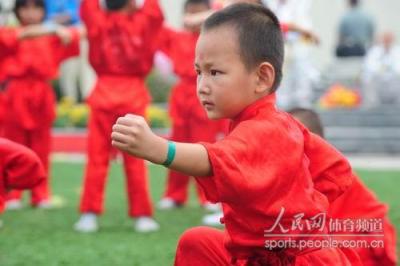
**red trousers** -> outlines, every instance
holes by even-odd
[[[297,257],[293,260],[285,260],[285,258],[279,258],[271,256],[271,259],[267,259],[262,261],[256,259],[240,260],[232,260],[232,257],[226,249],[224,245],[224,232],[217,229],[206,227],[197,227],[188,230],[182,235],[178,243],[174,266],[225,266],[229,265],[244,266],[252,266],[271,265],[276,266],[287,265],[310,266],[308,265],[316,266],[361,265],[358,256],[351,249],[344,252],[339,249],[323,249],[311,252]]]
[[[104,192],[106,179],[108,171],[111,152],[112,151],[111,140],[112,127],[116,121],[118,117],[125,115],[127,113],[116,114],[105,111],[97,110],[92,108],[90,115],[88,127],[88,161],[85,174],[83,194],[81,198],[80,209],[81,213],[92,212],[98,214],[103,213]],[[148,187],[147,170],[144,161],[136,158],[127,154],[123,153],[124,169],[126,177],[126,186],[128,197],[129,213],[130,217],[147,216],[152,216],[152,210]],[[138,110],[129,112],[140,115],[144,115],[145,111],[143,107],[143,110]]]
[[[179,142],[187,142],[191,143],[202,142],[208,142],[212,143],[216,141],[218,137],[218,134],[223,134],[227,132],[224,129],[224,124],[227,121],[219,121],[191,119],[190,117],[187,117],[183,124],[174,124],[172,129],[171,140]],[[190,177],[175,171],[169,170],[166,191],[164,196],[172,199],[176,202],[183,204],[186,202],[188,193],[188,188]],[[207,201],[201,187],[195,182],[200,204],[204,204]]]
[[[25,129],[17,125],[6,122],[3,125],[4,137],[13,141],[21,144],[33,150],[37,154],[41,161],[44,167],[45,171],[47,175],[44,181],[39,185],[35,187],[31,190],[31,204],[36,205],[40,202],[44,200],[48,200],[51,194],[49,184],[49,158],[51,142],[51,127],[50,125],[30,130]],[[7,196],[7,200],[17,200],[21,199],[21,195],[22,191],[18,190],[11,190]]]

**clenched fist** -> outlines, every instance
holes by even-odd
[[[134,156],[138,157],[160,164],[165,161],[168,147],[166,140],[156,135],[152,132],[145,119],[141,116],[130,114],[128,114],[123,117],[118,118],[113,128],[111,137],[112,139],[112,145],[117,148]]]

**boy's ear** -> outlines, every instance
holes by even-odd
[[[267,62],[262,62],[258,67],[257,74],[258,78],[258,82],[256,90],[257,93],[261,93],[268,92],[270,91],[274,83],[275,79],[275,72],[274,68],[271,64]]]

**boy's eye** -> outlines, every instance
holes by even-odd
[[[210,73],[212,76],[215,76],[221,73],[220,71],[215,70],[211,70]]]
[[[197,69],[195,70],[198,76],[201,75],[201,71]]]

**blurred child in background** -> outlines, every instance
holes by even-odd
[[[393,266],[397,264],[396,245],[396,234],[394,226],[390,222],[388,215],[388,206],[378,200],[375,194],[363,183],[359,177],[354,174],[354,180],[352,186],[340,196],[331,203],[328,214],[331,218],[338,219],[363,219],[367,220],[374,219],[382,219],[383,223],[383,230],[384,238],[375,238],[359,236],[351,237],[357,240],[384,240],[384,247],[368,248],[359,247],[355,249],[362,259],[363,265],[370,266]],[[309,109],[301,108],[294,108],[287,111],[303,124],[313,133],[323,138],[324,134],[323,126],[317,113]],[[361,231],[361,235],[368,233],[373,235],[373,232],[367,232]]]
[[[29,189],[39,185],[45,180],[46,173],[37,155],[31,150],[24,146],[0,137],[0,215],[4,210],[4,205],[7,191],[11,189]],[[2,222],[0,219],[0,227],[2,226]]]
[[[390,32],[385,32],[380,37],[379,41],[369,49],[364,60],[362,77],[363,93],[363,105],[367,108],[373,108],[382,105],[396,105],[400,104],[400,46],[396,43],[394,34]]]
[[[196,88],[197,76],[193,66],[197,40],[200,33],[200,25],[192,27],[185,25],[185,29],[181,31],[175,31],[165,26],[160,34],[160,50],[170,58],[173,64],[175,74],[178,76],[179,80],[172,90],[169,102],[169,112],[172,119],[172,134],[170,139],[174,141],[189,142],[195,143],[200,141],[211,142],[215,142],[218,137],[222,137],[226,132],[228,126],[226,120],[213,121],[208,118],[196,95]],[[166,190],[163,198],[157,206],[161,209],[168,209],[180,206],[185,204],[187,199],[189,181],[189,177],[170,169],[168,176]],[[207,12],[210,8],[210,4],[208,0],[186,0],[184,7],[184,14],[197,14],[203,12]],[[206,209],[213,210],[218,207],[206,200],[204,194],[198,184],[196,186],[200,204]]]
[[[124,0],[106,0],[103,7],[98,0],[83,0],[81,7],[81,17],[87,29],[89,45],[89,60],[98,77],[96,85],[88,99],[90,114],[88,125],[88,148],[87,152],[88,160],[86,168],[80,206],[81,217],[75,225],[75,230],[82,232],[94,232],[98,230],[98,224],[97,217],[103,213],[104,191],[112,147],[110,138],[113,124],[119,116],[128,113],[143,115],[150,101],[150,95],[145,84],[145,79],[153,65],[153,56],[156,49],[156,37],[163,23],[163,16],[157,0],[146,0],[141,8],[136,7],[136,1]],[[134,229],[139,232],[148,232],[158,230],[159,226],[152,218],[153,213],[149,194],[147,169],[143,160],[128,155],[123,152],[124,168],[127,182],[126,187],[128,196],[129,216],[135,218]]]
[[[1,64],[3,76],[7,84],[3,86],[4,94],[4,107],[6,111],[3,120],[3,133],[6,138],[22,144],[32,149],[40,158],[46,171],[46,180],[36,187],[32,189],[31,204],[41,208],[51,208],[51,194],[49,186],[49,158],[52,123],[55,117],[55,96],[50,82],[57,77],[60,63],[64,60],[79,53],[79,42],[80,34],[78,30],[68,29],[61,27],[55,30],[53,35],[45,35],[34,38],[25,38],[28,27],[41,28],[41,24],[45,16],[44,0],[16,0],[14,11],[20,23],[20,27],[12,29],[8,28],[0,30],[0,40],[2,48],[0,53],[3,58]],[[21,191],[10,191],[7,197],[7,208],[16,209],[21,207]]]

